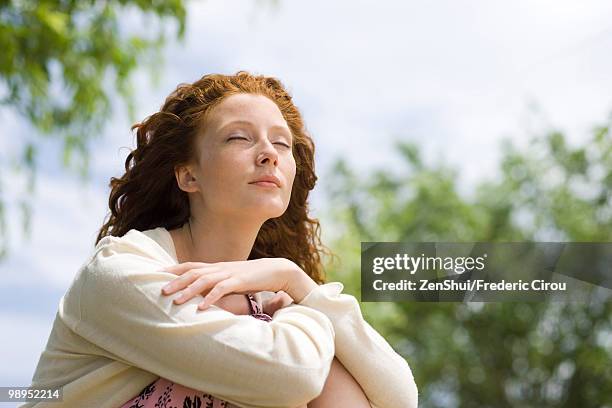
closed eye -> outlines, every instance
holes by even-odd
[[[232,136],[227,139],[228,141],[231,140],[235,139],[244,140],[249,140],[248,138],[239,136]],[[285,143],[281,142],[276,142],[273,144],[279,144],[285,147],[286,148],[290,148],[291,146]]]

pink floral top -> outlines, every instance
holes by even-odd
[[[155,381],[144,388],[137,396],[123,404],[120,408],[231,408],[236,406],[204,392],[182,386],[164,378],[160,378]],[[250,315],[255,318],[269,322],[273,318],[263,312],[252,294],[247,294],[250,306]]]

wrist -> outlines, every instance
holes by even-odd
[[[301,302],[310,292],[318,287],[317,283],[311,278],[295,263],[291,262],[292,266],[289,270],[287,285],[285,291],[293,300],[297,304]]]

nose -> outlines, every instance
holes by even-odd
[[[268,164],[273,164],[274,167],[278,166],[278,153],[270,141],[266,139],[264,142],[264,146],[259,154],[257,158],[257,164],[261,166]]]

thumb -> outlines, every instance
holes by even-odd
[[[277,310],[289,305],[293,302],[293,299],[286,293],[282,291],[278,291],[275,295],[268,299],[263,302],[263,312],[269,315],[273,315]]]

